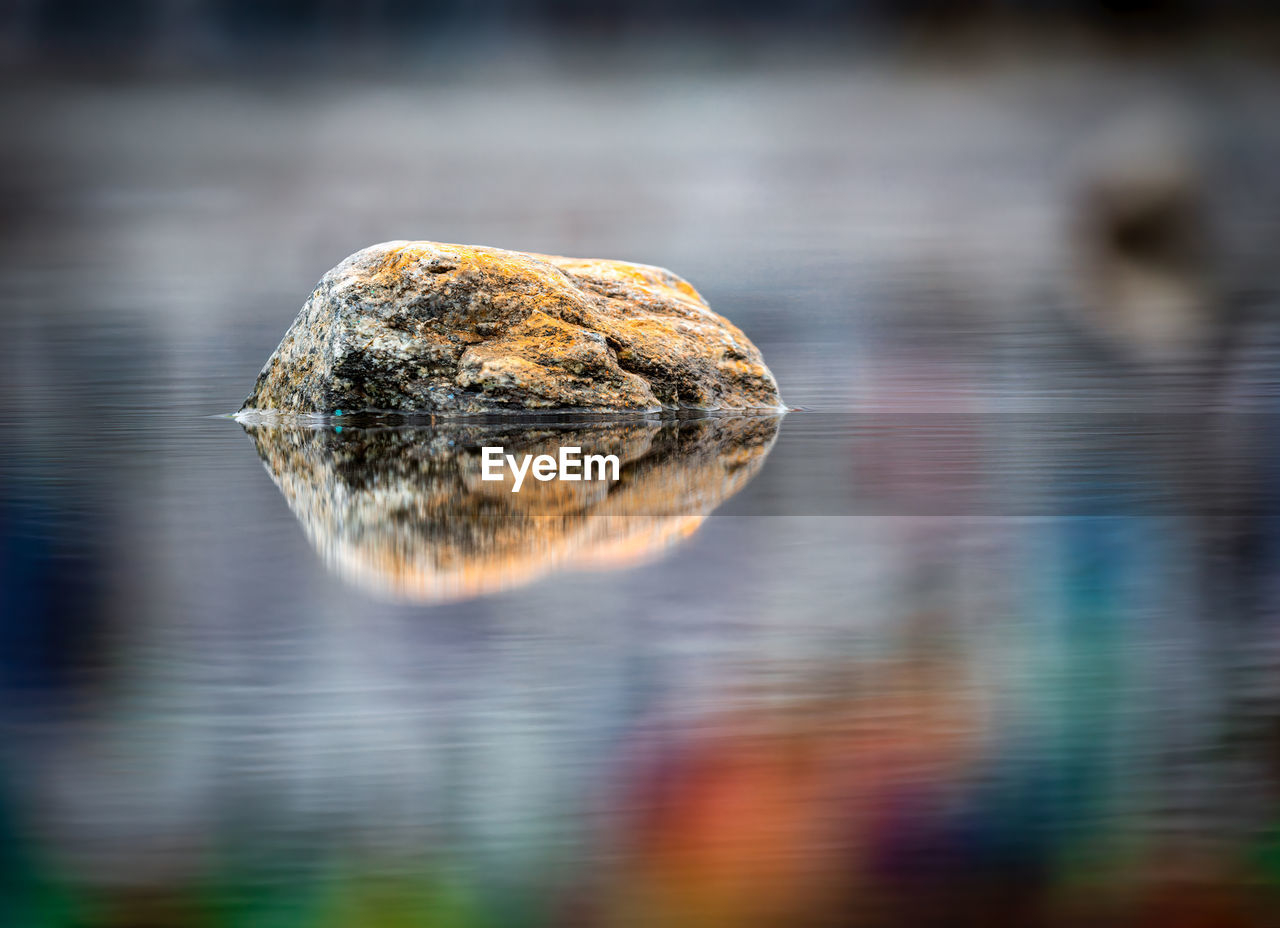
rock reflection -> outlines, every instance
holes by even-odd
[[[350,582],[391,598],[427,602],[455,600],[513,588],[564,568],[612,568],[640,563],[693,533],[716,506],[740,490],[760,468],[776,437],[779,419],[773,415],[667,421],[649,420],[574,425],[461,423],[419,428],[312,428],[244,423],[269,473],[326,563]],[[482,481],[481,447],[497,445],[514,455],[554,453],[561,447],[578,446],[583,454],[613,454],[622,462],[619,481],[526,481],[517,494],[506,481]]]

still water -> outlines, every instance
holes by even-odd
[[[629,143],[582,152],[548,129],[506,162],[483,127],[441,139],[417,127],[422,105],[410,87],[281,87],[271,98],[241,87],[36,87],[4,98],[30,129],[4,151],[27,185],[5,214],[0,621],[0,924],[17,926],[628,925],[1270,925],[1280,923],[1280,524],[1274,335],[1265,312],[1172,360],[1129,359],[1053,293],[1051,211],[1067,189],[1050,156],[1088,112],[1113,106],[1116,84],[1018,81],[971,87],[802,72],[758,84],[745,79],[617,86],[457,87],[445,111],[486,104],[518,120],[534,94],[564,117],[622,92]],[[229,417],[316,277],[350,250],[401,234],[656,261],[687,275],[760,345],[794,411],[782,417],[659,420],[243,426]],[[516,496],[475,480],[480,445],[529,449],[567,443],[620,455],[624,477],[614,486],[537,486]],[[461,182],[499,177],[476,203],[419,171],[422,158]],[[359,128],[404,132],[410,145],[368,151],[351,141]],[[645,149],[646,129],[675,118],[682,142]],[[1280,286],[1267,275],[1247,281],[1253,307],[1272,305]],[[606,196],[612,189],[638,203],[634,222],[620,228]],[[834,104],[858,115],[859,130],[829,124]],[[635,150],[660,161],[661,184],[639,170]],[[520,177],[575,179],[552,194]],[[946,145],[919,128],[945,113]],[[1076,117],[1046,116],[1046,91]],[[410,196],[373,176],[404,176]]]

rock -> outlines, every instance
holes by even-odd
[[[1124,121],[1087,152],[1080,194],[1075,207],[1073,280],[1078,296],[1076,309],[1089,330],[1125,357],[1149,363],[1181,362],[1197,359],[1213,344],[1226,315],[1216,287],[1215,251],[1208,207],[1209,183],[1189,126],[1174,118],[1149,118]]]
[[[725,318],[713,312],[693,287],[669,271],[645,265],[520,253],[491,248],[398,241],[372,246],[352,255],[324,276],[262,370],[241,411],[286,414],[387,411],[460,415],[570,409],[599,412],[654,412],[679,409],[734,410],[783,408],[774,379],[752,342]]]
[[[344,428],[341,433],[321,428],[245,424],[269,473],[326,563],[343,577],[388,598],[435,603],[497,591],[528,583],[556,569],[623,566],[654,556],[695,531],[709,512],[745,485],[763,463],[778,431],[777,416],[739,416],[663,421],[649,419],[617,424],[593,423],[580,428],[457,423],[429,428]],[[481,480],[481,447],[496,444],[516,455],[554,453],[559,447],[578,446],[584,454],[615,454],[622,464],[619,481],[527,481],[518,493],[506,483]]]

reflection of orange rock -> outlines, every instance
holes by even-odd
[[[428,428],[328,430],[246,425],[270,474],[326,562],[343,576],[390,597],[422,601],[443,601],[494,592],[527,583],[559,568],[609,568],[639,563],[693,533],[713,508],[743,487],[763,462],[779,427],[776,416],[574,425],[464,424]],[[517,494],[504,482],[481,481],[480,447],[498,444],[514,455],[552,453],[560,446],[578,446],[584,454],[615,454],[623,464],[620,481],[526,481]]]

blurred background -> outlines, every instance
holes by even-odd
[[[1280,377],[1280,15],[1266,2],[840,2],[465,3],[197,0],[0,0],[0,924],[7,926],[1001,926],[1135,925],[1165,928],[1280,925]],[[623,517],[646,520],[642,539],[585,509],[553,525],[525,521],[500,580],[470,595],[408,596],[375,568],[358,584],[336,567],[372,550],[401,577],[441,551],[438,536],[513,533],[399,463],[454,447],[454,434],[247,436],[230,414],[318,278],[351,251],[399,237],[631,260],[671,267],[757,342],[794,411],[738,455],[751,465],[730,482],[713,483],[739,432],[652,434],[634,454],[657,464]],[[411,505],[434,493],[450,502],[389,537],[390,512],[358,491],[391,479]],[[291,471],[261,449],[302,447]]]

